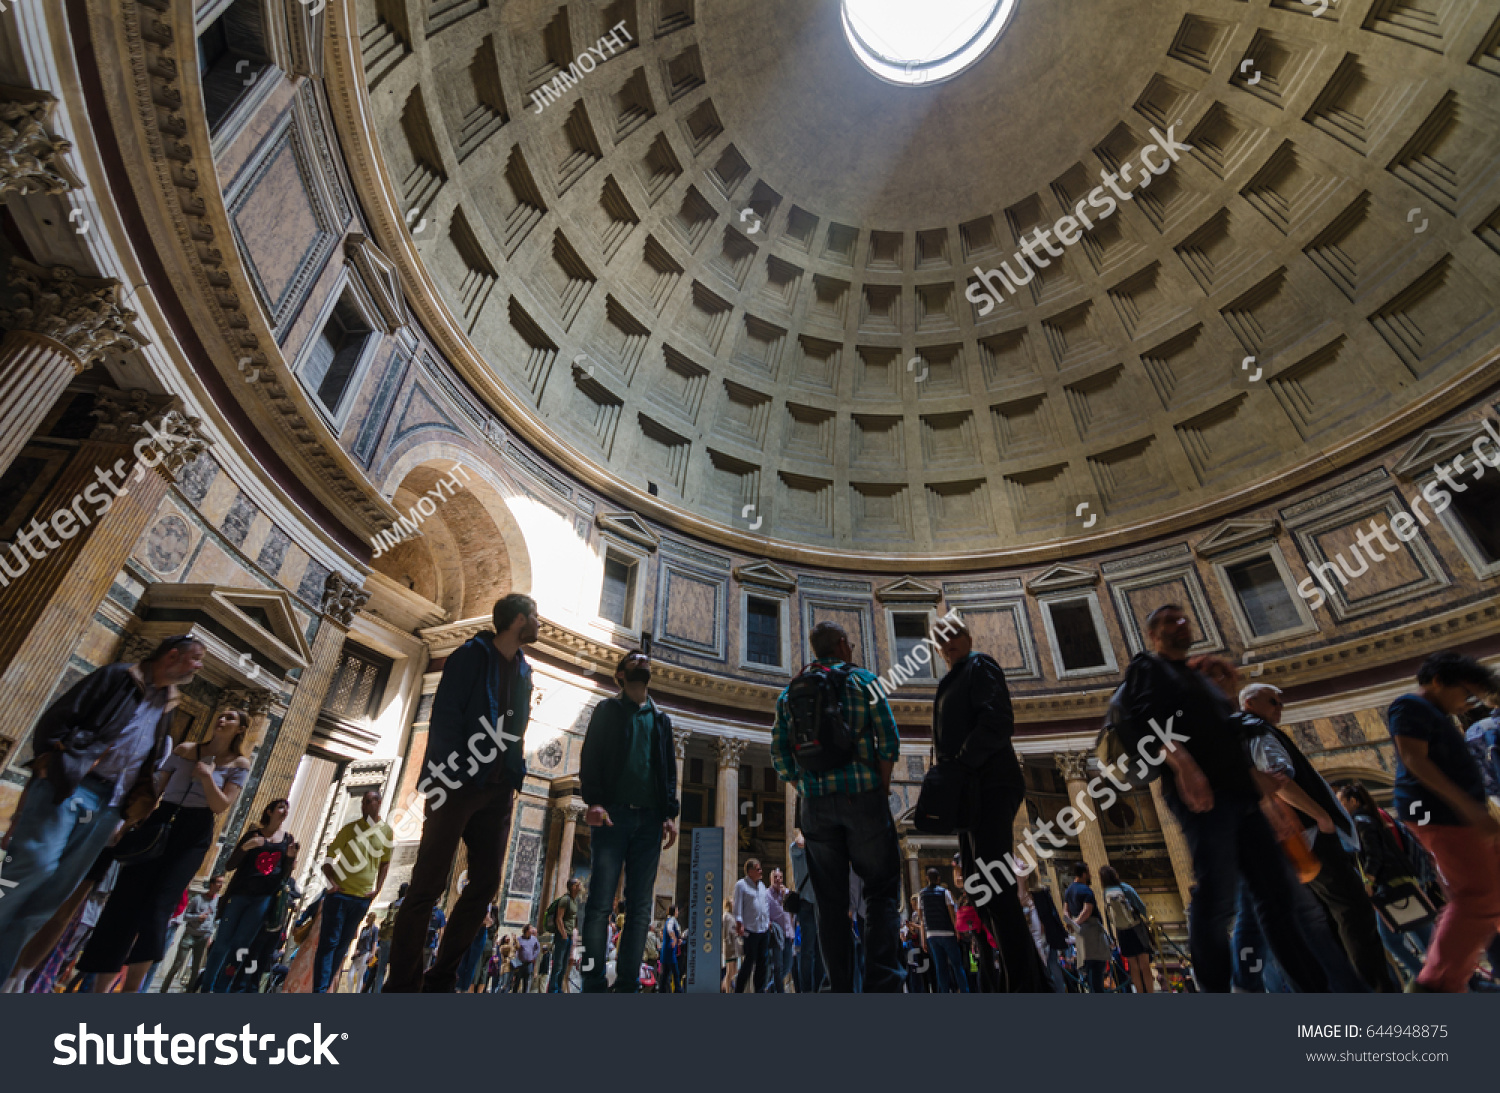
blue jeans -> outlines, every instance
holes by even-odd
[[[330,893],[323,897],[318,945],[315,955],[313,993],[326,993],[335,971],[342,963],[350,945],[358,933],[373,897],[355,897],[340,893]]]
[[[89,777],[61,804],[54,803],[54,791],[49,781],[33,779],[23,805],[12,821],[10,846],[0,865],[0,981],[9,976],[22,948],[75,889],[108,843],[120,816],[116,808],[106,806],[113,790],[99,779]]]
[[[785,993],[784,979],[790,970],[793,939],[778,923],[772,923],[767,951],[767,993]]]
[[[818,943],[816,913],[816,906],[804,899],[797,912],[797,921],[800,934],[800,950],[798,954],[795,983],[798,993],[818,993],[825,977]]]
[[[928,935],[927,941],[936,977],[937,993],[969,993],[967,979],[964,974],[962,954],[956,937],[943,935],[937,936]]]
[[[660,811],[627,807],[607,808],[612,824],[591,828],[591,872],[582,933],[584,972],[582,986],[585,993],[604,992],[607,988],[606,961],[608,918],[622,869],[625,876],[625,926],[617,944],[615,992],[638,993],[639,970],[653,905],[653,890],[660,857],[665,817]]]
[[[202,993],[227,993],[231,981],[227,978],[220,984],[222,970],[232,956],[238,961],[240,952],[253,947],[272,899],[270,895],[228,897],[222,906],[216,931],[206,959],[201,988]]]
[[[1307,885],[1295,883],[1293,893],[1292,908],[1303,939],[1323,969],[1328,981],[1328,990],[1337,993],[1369,993],[1370,989],[1360,977],[1330,925],[1324,907]],[[1235,963],[1233,985],[1244,991],[1275,993],[1293,993],[1295,988],[1285,975],[1267,945],[1247,887],[1241,884],[1238,915],[1233,936]]]
[[[382,986],[390,949],[390,939],[378,941],[377,950],[377,961],[373,986],[369,993],[379,994],[382,990]]]
[[[886,793],[878,788],[863,793],[804,797],[802,801],[802,826],[809,871],[818,906],[819,938],[832,992],[901,993],[905,977],[900,938],[901,860],[896,831]],[[863,882],[865,917],[858,948],[863,950],[863,976],[859,975],[855,933],[850,924],[850,868]]]
[[[555,994],[562,992],[562,987],[570,965],[572,944],[572,937],[559,935],[554,940],[552,963],[547,992]]]
[[[1189,941],[1195,979],[1204,993],[1229,993],[1234,961],[1230,937],[1241,882],[1246,885],[1270,949],[1287,978],[1302,992],[1319,993],[1328,991],[1327,976],[1303,937],[1296,918],[1296,882],[1269,824],[1255,802],[1216,795],[1214,807],[1205,813],[1193,813],[1171,792],[1167,802],[1178,819],[1191,852],[1196,886],[1189,913]]]

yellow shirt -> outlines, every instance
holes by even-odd
[[[362,816],[341,829],[333,839],[328,852],[341,894],[363,898],[373,893],[380,866],[391,859],[393,844],[393,832],[385,822],[370,820]]]

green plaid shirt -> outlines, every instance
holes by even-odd
[[[879,788],[882,783],[875,765],[876,759],[894,762],[899,754],[900,738],[890,707],[875,688],[876,674],[862,668],[852,667],[846,682],[844,709],[847,724],[856,741],[858,760],[824,774],[812,774],[801,769],[796,763],[790,739],[790,724],[787,709],[787,691],[783,691],[778,700],[771,744],[773,764],[784,780],[795,785],[803,797],[815,797],[836,794],[855,794]],[[833,668],[841,667],[844,663],[836,658],[819,658],[818,663]]]

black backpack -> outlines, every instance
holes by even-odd
[[[846,721],[843,706],[844,691],[851,670],[847,665],[837,669],[815,662],[806,666],[790,684],[787,691],[787,707],[790,725],[790,743],[798,766],[809,773],[822,774],[857,761],[856,741]]]

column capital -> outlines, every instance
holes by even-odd
[[[721,770],[737,768],[749,742],[741,738],[729,737],[719,737],[718,742],[718,765]]]
[[[107,352],[128,353],[139,347],[138,335],[128,329],[138,315],[120,302],[121,281],[87,277],[66,266],[43,267],[16,257],[12,261],[8,279],[12,306],[0,308],[0,323],[11,329],[26,331],[52,339],[69,352],[75,373],[81,373],[101,361]],[[4,156],[0,153],[0,187],[4,186]]]
[[[0,90],[0,198],[13,193],[20,195],[36,192],[59,195],[75,188],[75,180],[59,158],[72,150],[72,142],[47,132],[58,100],[50,92],[4,86]]]
[[[358,587],[337,572],[331,572],[325,582],[321,611],[332,620],[347,628],[352,624],[354,618],[371,598],[371,593]]]
[[[676,759],[685,761],[688,744],[692,735],[691,730],[673,727],[673,740]]]
[[[249,688],[231,687],[222,691],[220,709],[236,708],[245,710],[252,718],[261,716],[268,712],[272,704],[273,697],[269,691],[261,688]]]
[[[577,823],[581,821],[587,811],[587,806],[581,800],[573,799],[562,805],[561,809],[564,819]]]
[[[140,389],[122,391],[112,388],[102,388],[96,393],[91,415],[97,420],[89,439],[110,443],[129,444],[143,440],[148,441],[147,449],[140,453],[145,464],[157,469],[170,481],[175,481],[185,466],[202,454],[213,442],[203,435],[201,419],[182,413],[180,399],[152,394]],[[147,457],[146,451],[154,453],[155,458]]]
[[[1054,752],[1054,760],[1066,781],[1087,781],[1089,777],[1089,770],[1088,766],[1091,755],[1088,751],[1076,751],[1072,752]]]

